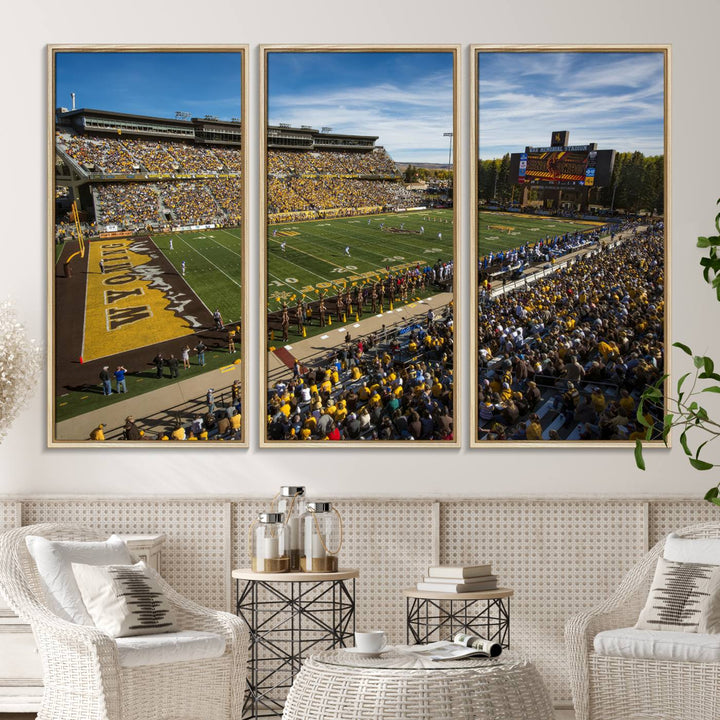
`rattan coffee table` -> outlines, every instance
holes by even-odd
[[[286,720],[553,720],[554,714],[549,696],[538,671],[527,659],[508,653],[495,660],[474,658],[456,661],[431,661],[418,658],[399,648],[392,648],[378,657],[364,657],[341,649],[319,652],[306,660],[289,693],[282,718]]]

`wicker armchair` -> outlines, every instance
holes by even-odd
[[[571,618],[566,625],[565,632],[570,670],[570,681],[577,720],[623,720],[633,718],[653,718],[657,720],[717,720],[720,716],[720,663],[665,661],[601,656],[594,653],[593,640],[598,632],[634,625],[646,601],[658,558],[663,554],[664,540],[656,545],[643,559],[628,572],[613,596],[591,610]],[[687,527],[676,532],[679,536],[691,538],[720,538],[720,522]]]
[[[185,599],[158,577],[164,592],[174,608],[181,629],[216,633],[226,639],[226,651],[221,657],[209,660],[180,662],[127,668],[120,666],[116,642],[95,627],[77,625],[59,618],[47,607],[35,564],[26,548],[26,535],[39,535],[51,540],[95,541],[107,539],[100,532],[48,523],[12,530],[0,536],[0,589],[15,612],[31,625],[42,661],[45,688],[38,720],[167,720],[171,719],[239,720],[242,712],[249,638],[245,624],[232,614],[210,610]]]

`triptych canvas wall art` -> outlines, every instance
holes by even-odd
[[[263,46],[259,52],[261,97],[247,100],[247,46],[231,46],[57,46],[49,48],[49,339],[48,428],[51,447],[109,445],[150,447],[242,447],[248,444],[247,422],[258,422],[260,447],[459,447],[462,414],[470,412],[470,447],[623,445],[644,433],[636,418],[639,395],[667,371],[669,47],[471,46],[470,150],[462,154],[458,46]],[[259,102],[259,208],[248,205],[248,115]],[[252,312],[260,316],[258,377],[247,378],[247,321]],[[248,249],[259,247],[258,300],[248,299]],[[464,179],[470,183],[470,238],[460,236]],[[463,320],[469,323],[470,368],[461,368]],[[260,384],[259,408],[248,407],[248,382]],[[248,237],[248,217],[259,212],[259,238]],[[471,304],[463,308],[462,279],[469,276]]]

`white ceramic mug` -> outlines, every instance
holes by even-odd
[[[365,632],[357,631],[354,633],[355,641],[355,646],[358,651],[365,653],[379,653],[387,646],[387,637],[385,632],[381,630],[366,631]]]

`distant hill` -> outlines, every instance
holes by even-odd
[[[405,171],[409,165],[430,170],[451,170],[453,166],[443,163],[434,163],[412,162],[400,163],[402,162],[396,162],[396,166],[401,173]]]

